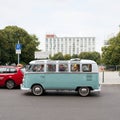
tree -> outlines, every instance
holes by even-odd
[[[98,65],[99,64],[101,63],[101,56],[99,52],[94,52],[90,53],[92,54],[92,60],[96,61]]]
[[[64,55],[60,52],[56,54],[52,57],[50,58],[53,60],[70,60],[72,58],[77,58],[84,59],[88,59],[93,60],[97,62],[97,64],[100,64],[100,59],[101,61],[100,54],[101,53],[95,52],[82,52],[78,55],[73,55],[72,57],[68,54],[67,54],[63,56]]]
[[[55,60],[64,60],[64,57],[62,53],[60,52],[56,54],[50,59]]]
[[[82,52],[79,54],[79,58],[82,59],[91,59],[91,56],[89,52]]]
[[[97,64],[100,64],[100,53],[96,52],[82,52],[79,54],[79,58],[82,59],[88,59],[93,60],[97,62]]]
[[[37,49],[38,51],[37,47],[39,44],[38,38],[34,35],[32,35],[28,34],[25,30],[19,27],[15,26],[9,26],[5,27],[3,30],[0,30],[0,60],[1,64],[9,63],[9,64],[13,63],[17,63],[17,56],[15,52],[15,47],[18,42],[19,39],[19,42],[22,46],[20,57],[20,62],[24,63],[28,63],[30,61],[34,59],[34,53]]]
[[[64,54],[64,59],[66,60],[70,60],[71,58],[70,54],[66,54],[65,56]]]
[[[102,48],[102,62],[107,65],[120,65],[120,33],[118,33],[117,36],[114,37],[108,40],[108,46],[106,46]]]
[[[78,55],[77,54],[73,54],[72,57],[73,58],[78,58]]]

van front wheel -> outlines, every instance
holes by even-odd
[[[85,97],[89,95],[90,91],[91,90],[87,87],[81,87],[79,88],[78,89],[78,94],[81,96]]]
[[[43,87],[40,85],[34,85],[32,88],[32,93],[37,96],[39,96],[43,94]]]

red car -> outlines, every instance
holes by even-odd
[[[8,89],[12,89],[17,86],[19,86],[22,82],[23,77],[24,75],[20,68],[19,67],[9,66],[0,66],[0,85],[1,87],[4,86],[8,88]]]

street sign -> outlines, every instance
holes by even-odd
[[[16,50],[21,50],[21,44],[16,44]]]
[[[21,54],[21,44],[16,44],[16,54]]]

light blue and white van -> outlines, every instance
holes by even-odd
[[[24,76],[23,83],[21,86],[21,89],[24,90],[31,90],[31,92],[35,95],[42,95],[45,91],[50,90],[72,90],[76,91],[82,96],[88,96],[90,92],[98,92],[100,91],[99,76],[98,70],[98,66],[95,61],[89,60],[81,60],[71,59],[73,60],[64,61],[56,60],[58,61],[48,60],[35,60],[30,62],[30,64],[29,68],[25,74]]]

